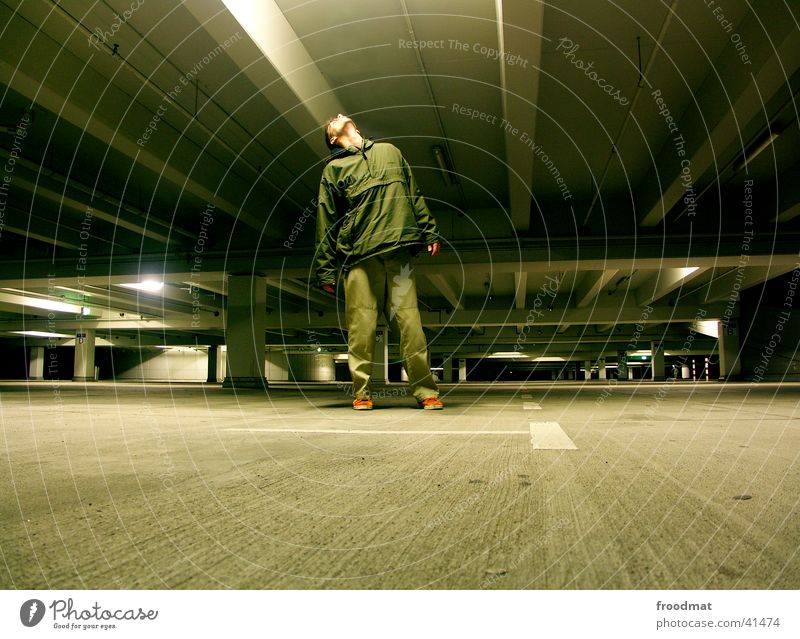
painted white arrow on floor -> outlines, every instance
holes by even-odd
[[[577,447],[567,434],[563,430],[558,422],[530,422],[531,445],[533,449],[544,450],[577,450]]]

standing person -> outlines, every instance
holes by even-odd
[[[428,363],[427,346],[418,308],[415,282],[411,265],[412,256],[426,245],[429,256],[434,258],[440,250],[439,234],[435,221],[417,187],[408,164],[395,146],[364,139],[352,119],[340,113],[325,124],[325,141],[332,154],[322,173],[318,200],[316,274],[319,286],[333,295],[338,278],[344,278],[345,310],[348,332],[348,362],[353,382],[353,409],[372,410],[370,387],[378,313],[383,312],[394,330],[399,333],[402,358],[412,392],[421,408],[434,411],[444,408]]]

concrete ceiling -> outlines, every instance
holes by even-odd
[[[69,299],[98,311],[85,318],[57,315],[59,331],[90,324],[119,335],[154,330],[173,343],[219,340],[228,272],[257,271],[265,276],[272,330],[290,325],[301,342],[304,329],[339,329],[336,302],[310,288],[313,218],[294,239],[291,229],[315,197],[325,151],[319,132],[324,114],[344,110],[370,135],[402,147],[448,242],[437,262],[417,264],[420,299],[436,350],[452,349],[449,330],[497,331],[489,346],[509,350],[548,283],[558,279],[558,293],[548,297],[547,316],[533,319],[551,338],[598,348],[590,338],[624,340],[647,306],[656,308],[652,330],[678,335],[699,306],[717,314],[736,291],[763,286],[794,268],[800,243],[797,94],[800,83],[800,10],[789,2],[732,0],[716,13],[701,2],[454,0],[266,0],[260,4],[199,0],[132,3],[126,0],[0,0],[0,164],[13,162],[0,235],[0,329],[4,336],[45,321],[24,298]],[[160,295],[134,294],[118,286],[147,276],[167,282]],[[434,161],[433,146],[443,147],[456,180],[446,180]],[[187,281],[202,291],[202,324],[192,326],[193,297]],[[745,225],[744,190],[750,183],[754,193],[752,225]],[[744,232],[754,231],[747,264],[740,264]],[[201,267],[192,272],[199,239],[203,240]],[[780,134],[756,157],[751,153],[774,133]],[[142,140],[158,113],[157,128]],[[23,139],[17,128],[29,118]]]

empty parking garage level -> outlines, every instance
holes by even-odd
[[[289,636],[360,636],[387,627],[399,636],[555,634],[633,636],[698,628],[763,628],[773,636],[799,634],[788,599],[800,586],[800,421],[800,325],[799,4],[785,1],[466,0],[0,0],[0,634],[113,631],[132,636],[269,632]]]

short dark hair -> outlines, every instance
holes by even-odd
[[[325,142],[328,149],[331,150],[335,149],[337,145],[331,143],[330,139],[329,128],[330,124],[336,120],[337,116],[328,119],[324,126]]]

